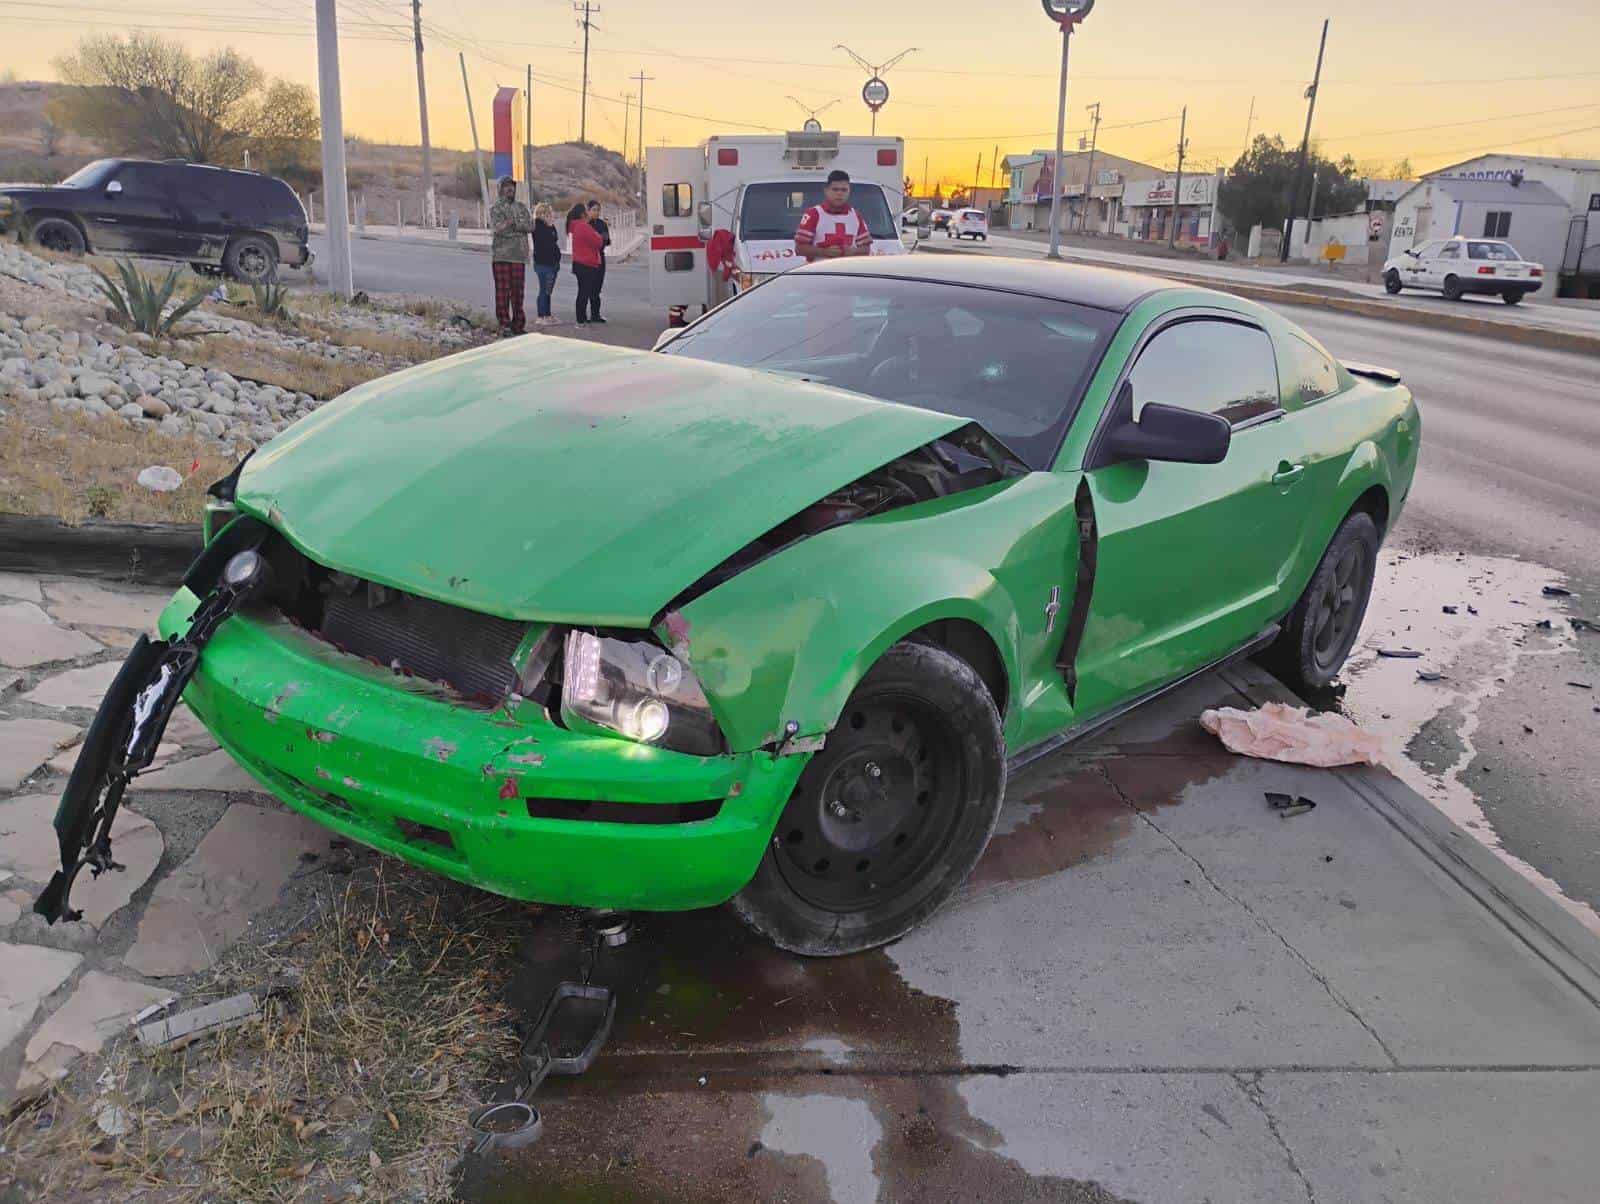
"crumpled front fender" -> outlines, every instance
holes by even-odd
[[[657,627],[658,635],[688,657],[735,753],[778,744],[787,736],[816,736],[831,729],[855,685],[888,647],[911,632],[937,620],[963,619],[981,626],[997,647],[1009,683],[1019,683],[1019,598],[1045,600],[1051,582],[1071,581],[1065,562],[1076,552],[1064,544],[1052,518],[1071,511],[1071,485],[1056,474],[1042,472],[839,527],[790,546],[667,616]]]

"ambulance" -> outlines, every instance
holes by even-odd
[[[826,177],[838,168],[851,175],[851,202],[869,226],[873,255],[906,254],[895,217],[905,209],[903,140],[896,137],[841,136],[837,131],[806,130],[774,135],[715,135],[698,147],[647,147],[647,209],[651,302],[666,311],[670,325],[678,325],[740,291],[806,262],[796,254],[793,234],[805,209],[822,201]]]

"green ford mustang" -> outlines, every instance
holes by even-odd
[[[781,947],[812,955],[858,951],[901,936],[953,894],[985,850],[1009,771],[1230,656],[1261,651],[1297,686],[1325,684],[1340,669],[1363,619],[1380,540],[1400,512],[1417,463],[1418,409],[1393,373],[1339,363],[1282,316],[1244,300],[1129,274],[1008,260],[919,257],[831,261],[779,276],[641,352],[535,337],[457,355],[358,388],[299,423],[216,487],[208,546],[159,622],[164,639],[136,647],[92,730],[57,819],[65,867],[38,909],[61,915],[75,869],[109,863],[109,811],[148,756],[180,691],[225,748],[287,805],[346,835],[418,865],[516,899],[665,911],[725,903]]]

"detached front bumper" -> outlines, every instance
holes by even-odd
[[[807,757],[759,753],[698,757],[560,728],[533,702],[487,711],[466,706],[440,691],[349,655],[281,620],[246,614],[229,618],[210,640],[184,698],[233,757],[286,805],[338,832],[418,866],[509,897],[557,904],[649,910],[680,910],[721,904],[749,882]],[[163,634],[183,630],[198,600],[181,590],[160,618]]]

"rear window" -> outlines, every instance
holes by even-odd
[[[1511,245],[1503,242],[1473,241],[1468,244],[1468,257],[1475,260],[1516,261],[1521,258]]]
[[[974,210],[967,210],[962,213],[963,219],[978,220],[983,220],[985,216],[982,211]]]
[[[747,240],[789,239],[793,237],[805,209],[823,202],[824,181],[788,183],[758,183],[746,188],[740,213],[740,237]],[[852,189],[850,203],[861,215],[874,239],[896,239],[898,235],[882,190],[874,185],[857,185]]]

